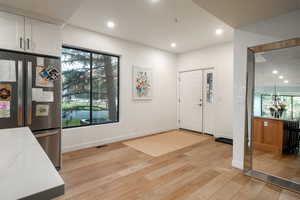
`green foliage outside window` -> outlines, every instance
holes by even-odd
[[[118,97],[119,75],[119,57],[70,48],[64,47],[62,53],[62,77],[63,81],[62,94],[62,122],[64,128],[107,123],[116,122],[119,120],[118,111],[118,107],[119,101]]]

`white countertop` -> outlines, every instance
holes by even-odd
[[[0,200],[14,200],[30,196],[38,193],[45,192],[54,188],[65,185],[61,177],[36,139],[28,127],[23,128],[5,129],[0,129]]]

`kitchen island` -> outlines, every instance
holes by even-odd
[[[273,153],[280,156],[283,154],[285,149],[288,149],[289,143],[289,130],[292,129],[298,129],[299,127],[299,121],[287,120],[268,117],[264,117],[256,116],[253,119],[253,142],[254,150],[259,150]]]
[[[0,199],[7,200],[23,199],[26,200],[46,200],[54,198],[64,194],[64,182],[63,180],[32,133],[28,127],[22,127],[24,128],[4,129],[0,129]]]

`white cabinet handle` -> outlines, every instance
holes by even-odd
[[[30,49],[30,40],[31,39],[27,38],[27,49]]]
[[[23,48],[23,38],[21,36],[19,42],[19,46],[22,50]]]

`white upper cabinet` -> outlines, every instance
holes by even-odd
[[[4,12],[0,12],[0,49],[5,49],[24,52],[47,55],[56,56],[60,56],[62,44],[61,28],[60,26],[21,16],[11,14]]]
[[[18,51],[24,51],[24,17],[6,13],[4,12],[0,12],[0,36],[1,34],[0,41],[0,49],[6,49]]]
[[[56,56],[60,56],[62,44],[61,27],[53,24],[43,22],[38,20],[27,18],[25,18],[25,51],[27,52],[46,55]]]

